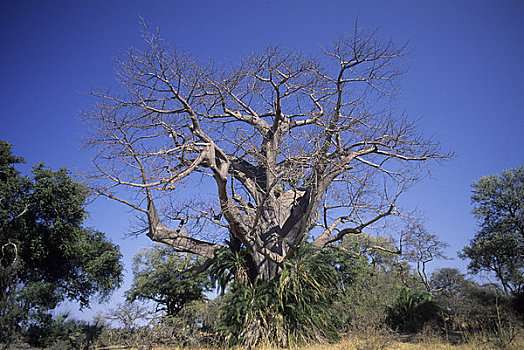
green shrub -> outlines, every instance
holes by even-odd
[[[84,321],[69,320],[67,314],[63,314],[54,318],[50,318],[37,325],[33,325],[28,328],[26,335],[27,340],[30,345],[38,347],[46,347],[58,349],[87,349],[93,345],[103,330],[103,326],[96,323],[92,325]]]
[[[371,332],[385,328],[386,320],[388,313],[388,307],[394,303],[398,296],[398,290],[397,285],[399,281],[394,274],[381,272],[375,273],[368,269],[361,272],[345,290],[339,301],[340,306],[339,309],[344,316],[344,326],[343,331]]]
[[[432,321],[434,322],[439,320],[441,314],[439,305],[433,299],[432,295],[427,292],[419,290],[404,287],[400,287],[398,297],[394,304],[388,310],[387,322],[393,329],[403,333],[415,333],[421,330],[427,322]]]

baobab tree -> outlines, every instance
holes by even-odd
[[[251,256],[255,273],[267,281],[278,275],[281,263],[292,256],[297,247],[307,238],[320,247],[335,244],[348,234],[357,234],[388,217],[398,214],[396,203],[399,195],[420,178],[431,161],[449,157],[441,153],[439,143],[420,135],[416,125],[390,106],[403,70],[404,47],[397,47],[391,42],[381,43],[374,32],[367,33],[355,28],[353,35],[340,37],[314,57],[296,51],[270,47],[261,52],[245,56],[236,64],[201,63],[185,53],[171,48],[159,36],[146,29],[144,50],[131,50],[118,62],[117,73],[120,88],[117,92],[99,91],[93,93],[98,102],[83,114],[92,131],[87,142],[92,148],[94,171],[89,175],[98,193],[127,205],[143,215],[147,223],[145,231],[152,240],[173,246],[177,251],[191,253],[212,259],[217,249],[223,247],[226,232],[245,247]]]

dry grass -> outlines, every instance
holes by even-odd
[[[346,336],[340,343],[334,344],[318,344],[291,348],[298,350],[503,350],[501,349],[513,350],[524,349],[524,333],[520,332],[511,343],[500,343],[495,339],[487,340],[487,338],[479,336],[470,338],[465,344],[457,345],[447,344],[434,337],[419,337],[411,341],[402,341],[393,335],[385,333],[367,334],[360,334],[356,336]],[[98,348],[98,350],[118,350],[122,349],[131,350],[213,350],[217,348],[209,347],[196,347],[192,348],[184,347],[160,346],[151,348],[147,347],[140,347],[134,348],[114,346],[115,347]],[[255,349],[259,350],[279,350],[279,348],[262,346]]]

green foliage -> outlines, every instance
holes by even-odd
[[[392,328],[403,333],[414,333],[421,330],[426,322],[433,321],[438,321],[440,317],[440,308],[428,292],[404,287],[398,288],[398,297],[394,304],[389,308],[387,321]]]
[[[65,299],[78,301],[82,307],[89,305],[89,300],[97,294],[102,301],[121,284],[122,266],[120,262],[121,255],[117,246],[108,241],[105,234],[81,227],[85,215],[84,204],[88,192],[85,186],[71,178],[68,171],[64,169],[54,171],[45,168],[43,163],[33,167],[31,177],[23,176],[13,167],[24,160],[11,155],[11,144],[0,141],[0,238],[0,336],[6,339],[16,332],[41,325],[49,318],[49,312]]]
[[[211,284],[207,276],[192,269],[203,262],[199,259],[190,255],[177,252],[170,246],[157,244],[155,246],[143,249],[135,255],[133,269],[134,278],[132,286],[127,292],[128,301],[141,300],[150,300],[156,302],[168,316],[175,316],[183,309],[185,305],[191,302],[205,299],[205,292],[210,290]]]
[[[397,250],[390,239],[382,236],[376,237],[364,233],[357,235],[349,235],[344,238],[339,248],[331,248],[331,263],[337,271],[342,288],[342,292],[337,301],[337,307],[344,320],[342,331],[374,332],[384,328],[385,321],[387,314],[387,309],[397,297],[397,285],[402,283],[399,256]]]
[[[295,337],[298,341],[306,341],[312,339],[319,339],[338,340],[338,328],[340,320],[337,319],[333,304],[337,298],[339,293],[338,277],[334,268],[330,265],[325,263],[328,258],[325,251],[302,245],[296,253],[297,257],[292,260],[284,262],[283,269],[276,287],[278,294],[279,305],[288,329],[292,332],[296,332]]]
[[[255,346],[262,343],[271,343],[287,347],[291,343],[300,343],[312,340],[324,340],[333,341],[338,340],[338,328],[340,324],[337,311],[334,306],[339,290],[338,276],[334,268],[330,265],[325,263],[326,258],[322,251],[305,246],[301,246],[295,253],[294,258],[283,263],[279,279],[269,282],[257,279],[252,283],[233,283],[224,297],[224,303],[222,308],[220,329],[224,333],[231,344],[241,344],[247,346]],[[235,255],[228,255],[235,259]]]
[[[524,190],[524,166],[522,167],[503,171],[501,175],[494,175],[482,177],[478,182],[474,182],[472,186],[473,188],[472,201],[475,205],[473,213],[481,222],[482,228],[489,231],[512,232],[516,232],[524,235],[524,228],[522,225],[524,218],[523,208]]]
[[[382,236],[375,237],[365,233],[355,235],[347,235],[342,241],[339,247],[326,247],[327,251],[331,251],[333,258],[331,263],[336,269],[345,287],[349,287],[354,283],[378,274],[385,273],[397,275],[400,263],[400,256],[397,249],[390,238]]]
[[[466,279],[465,276],[456,269],[445,268],[436,271],[432,274],[431,283],[435,290],[435,299],[441,307],[445,322],[445,326],[448,331],[463,333],[484,333],[493,334],[502,331],[501,325],[518,324],[516,308],[518,297],[508,296],[502,295],[499,289],[491,289],[486,286],[481,286],[474,282]]]
[[[363,268],[361,272],[355,277],[350,285],[346,287],[338,302],[340,313],[344,315],[344,320],[343,331],[352,331],[365,332],[377,330],[385,328],[388,311],[388,307],[394,303],[397,298],[398,292],[397,286],[400,282],[399,274],[392,271],[388,272],[377,272],[368,266]]]
[[[524,237],[518,233],[512,232],[499,232],[492,234],[482,232],[476,235],[474,239],[470,241],[470,245],[464,248],[461,257],[471,259],[468,268],[472,273],[477,274],[482,271],[486,271],[493,272],[500,283],[503,289],[506,294],[512,293],[517,294],[524,291]]]
[[[211,279],[218,288],[219,291],[223,293],[232,282],[236,282],[239,284],[243,284],[248,283],[249,277],[248,266],[250,258],[246,248],[232,248],[219,249],[215,254],[214,263],[210,266],[208,273]]]
[[[394,306],[400,304],[398,286],[402,284],[409,267],[402,263],[397,250],[389,238],[361,234],[347,236],[339,246],[329,246],[321,249],[306,245],[302,245],[291,260],[282,263],[279,278],[267,284],[256,279],[253,283],[245,276],[248,270],[245,250],[225,250],[217,252],[217,262],[212,268],[216,280],[222,276],[221,283],[223,287],[229,285],[224,296],[220,325],[223,333],[229,336],[230,343],[251,346],[266,342],[281,345],[320,340],[336,341],[339,333],[350,330],[375,331],[385,328],[388,315],[395,312]],[[429,310],[432,316],[439,310],[430,298],[428,293],[410,291],[411,302],[399,327],[407,327],[408,322],[415,323],[423,319]]]
[[[473,213],[480,223],[480,230],[468,246],[464,248],[460,257],[470,259],[469,270],[475,274],[484,271],[494,273],[506,294],[518,294],[524,292],[524,167],[503,171],[501,175],[494,175],[483,177],[477,182],[473,183],[472,201],[474,205]]]
[[[267,283],[257,281],[254,285],[234,283],[224,297],[224,302],[220,317],[220,322],[218,326],[218,330],[225,335],[226,339],[232,344],[248,343],[255,345],[259,342],[265,340],[269,343],[275,339],[268,339],[278,327],[282,327],[275,319],[276,314],[275,305],[277,296],[273,288]],[[278,336],[280,332],[275,332],[274,335]],[[246,335],[250,335],[248,339],[244,339]],[[247,334],[250,333],[257,332],[257,334]]]
[[[352,255],[354,261],[356,257],[361,261],[366,263],[365,267],[370,267],[376,271],[380,271],[385,272],[394,270],[398,263],[399,257],[398,250],[394,245],[392,239],[384,236],[374,236],[365,233],[361,233],[357,235],[349,235],[345,236],[340,245],[346,252],[344,259],[346,260],[348,254]],[[362,271],[362,263],[357,270]]]
[[[89,349],[97,339],[103,330],[103,326],[96,323],[92,325],[83,321],[77,321],[69,319],[67,314],[62,314],[54,318],[48,317],[46,321],[37,326],[31,326],[27,332],[27,340],[30,345],[40,347],[45,347],[49,349],[76,349],[80,350]]]

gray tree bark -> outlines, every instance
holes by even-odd
[[[93,172],[89,175],[98,193],[130,206],[147,217],[148,235],[153,240],[171,245],[177,250],[212,258],[216,250],[223,247],[223,238],[232,233],[248,249],[262,278],[268,281],[278,276],[280,266],[309,235],[314,244],[321,247],[339,242],[347,234],[357,234],[397,212],[395,203],[400,194],[420,178],[429,161],[448,158],[449,154],[442,154],[438,143],[421,136],[415,125],[402,115],[393,115],[387,101],[396,91],[396,82],[402,73],[401,60],[404,48],[395,48],[391,42],[379,43],[374,33],[354,32],[352,36],[342,37],[324,50],[322,62],[298,52],[269,48],[258,54],[246,56],[238,65],[227,67],[199,64],[187,55],[171,49],[156,35],[146,30],[146,48],[142,51],[131,51],[119,64],[118,76],[122,89],[118,95],[102,91],[94,92],[98,104],[84,114],[86,122],[91,126],[91,137],[87,144],[93,147]],[[215,206],[208,195],[201,196],[200,201],[183,198],[189,187],[207,189],[210,182],[214,184]],[[164,222],[178,225],[178,229],[170,229]],[[223,232],[213,239],[208,237],[215,232]]]

